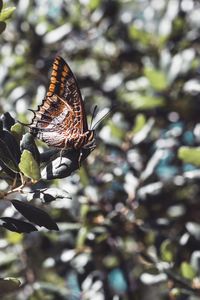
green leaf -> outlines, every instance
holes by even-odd
[[[24,175],[34,180],[38,181],[40,178],[40,170],[38,165],[36,161],[30,151],[26,150],[24,150],[22,154],[21,159],[19,165],[20,170],[22,171]]]
[[[9,19],[12,15],[16,8],[17,7],[9,7],[7,8],[3,8],[0,15],[0,21],[5,21]]]
[[[135,119],[135,124],[133,130],[133,132],[134,134],[139,132],[144,126],[146,123],[146,119],[144,115],[145,114],[138,114]]]
[[[136,40],[140,42],[140,43],[144,45],[148,45],[152,39],[154,37],[151,34],[145,31],[138,28],[134,25],[131,25],[129,28],[129,35],[132,40]]]
[[[121,141],[122,140],[124,136],[124,132],[123,129],[118,126],[111,120],[108,121],[109,128],[110,126],[111,133],[113,136]]]
[[[179,148],[178,153],[178,158],[182,160],[186,163],[195,164],[193,165],[200,166],[200,148],[198,147],[189,147],[183,146]]]
[[[100,5],[101,1],[99,0],[90,0],[88,4],[88,5],[91,11],[92,10],[93,10],[97,9]]]
[[[196,276],[196,272],[190,264],[186,262],[182,262],[181,266],[180,267],[180,271],[182,276],[187,279],[191,280]]]
[[[44,211],[32,205],[31,204],[16,200],[13,200],[11,201],[16,210],[17,209],[28,221],[29,221],[39,226],[43,226],[48,229],[51,230],[59,230],[58,226],[57,225],[51,217]],[[30,229],[34,229],[35,231],[35,227]],[[30,227],[30,225],[28,229],[29,231]]]
[[[22,138],[22,136],[24,132],[24,127],[19,123],[15,123],[11,128],[10,132],[11,130],[11,132],[15,137],[17,141],[20,141]]]
[[[89,232],[89,228],[86,226],[82,226],[79,231],[77,237],[76,244],[76,248],[80,249],[84,247],[85,245],[85,241]]]
[[[16,290],[20,287],[21,283],[18,279],[9,277],[9,278],[0,279],[0,295],[2,295],[7,294]]]
[[[0,22],[0,34],[4,31],[6,27],[6,23],[4,22]]]
[[[159,70],[149,68],[145,68],[144,71],[145,76],[147,77],[151,85],[154,89],[158,91],[162,91],[166,89],[168,85],[166,76],[165,76],[164,72],[163,72]]]
[[[20,172],[19,171],[19,169],[13,157],[13,156],[10,151],[5,142],[1,139],[0,140],[0,160],[11,170],[16,173]]]
[[[135,109],[143,109],[147,110],[158,107],[162,107],[165,105],[164,98],[160,97],[156,97],[144,95],[134,92],[127,92],[129,93],[124,93],[121,95],[122,99],[128,103]]]
[[[139,43],[140,45],[140,49],[142,45],[144,49],[145,48],[149,49],[149,47],[156,48],[162,48],[166,41],[166,37],[165,36],[161,36],[148,32],[143,29],[141,29],[135,25],[130,25],[128,29],[128,32],[130,39],[135,41]]]
[[[160,247],[161,252],[161,256],[164,261],[171,262],[173,261],[175,253],[175,247],[171,242],[170,240],[165,240],[161,245],[161,249]]]

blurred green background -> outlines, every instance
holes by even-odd
[[[6,287],[0,283],[0,292],[5,300],[64,300],[93,299],[104,300],[196,300],[200,298],[200,157],[199,153],[200,133],[200,22],[200,2],[193,0],[84,0],[78,1],[62,0],[20,1],[4,1],[4,9],[15,6],[16,10],[7,18],[0,16],[1,45],[0,52],[0,114],[8,112],[16,119],[29,123],[33,115],[27,109],[36,109],[44,97],[48,86],[52,62],[57,55],[62,56],[69,64],[77,78],[85,103],[87,114],[90,120],[94,106],[98,105],[99,110],[112,109],[111,115],[101,123],[96,131],[97,147],[90,155],[79,171],[69,177],[43,183],[43,187],[57,189],[62,195],[47,205],[38,198],[37,203],[52,216],[59,226],[59,233],[43,229],[29,234],[20,234],[0,228],[0,278],[14,277],[21,281],[21,286]],[[1,217],[17,215],[7,202],[2,200],[0,206]],[[8,184],[1,176],[0,187],[1,191],[8,189]],[[24,195],[17,195],[16,199],[23,200]],[[40,152],[43,146],[39,144]]]

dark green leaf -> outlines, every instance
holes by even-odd
[[[4,31],[6,27],[6,23],[5,22],[1,22],[0,20],[0,34]]]
[[[1,117],[2,122],[3,120],[3,128],[9,131],[10,131],[11,127],[15,124],[15,119],[11,116],[9,112],[4,113]]]
[[[43,226],[48,229],[51,230],[59,230],[57,225],[53,220],[47,213],[40,209],[33,206],[28,203],[25,203],[21,201],[15,200],[13,200],[11,201],[14,207],[28,220],[39,226]]]
[[[7,229],[14,232],[23,233],[29,233],[35,231],[37,231],[37,229],[33,224],[26,222],[10,217],[4,217],[0,218],[3,222],[2,226]]]
[[[17,165],[19,163],[21,154],[20,150],[19,145],[17,142],[16,138],[7,130],[2,130],[4,131],[0,132],[0,139],[5,143],[9,150]]]
[[[0,295],[4,295],[15,291],[16,290],[20,287],[21,283],[17,278],[7,277],[9,278],[0,278]]]
[[[11,152],[4,141],[0,138],[0,160],[10,169],[14,172],[17,173],[19,172],[19,169],[12,154],[11,153]]]
[[[4,1],[0,0],[0,14],[3,6],[3,2]]]

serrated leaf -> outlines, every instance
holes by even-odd
[[[23,233],[29,233],[35,231],[37,231],[37,228],[32,224],[10,217],[2,217],[0,220],[4,222],[3,223],[2,226],[7,229],[14,232]]]
[[[4,31],[6,27],[6,23],[4,22],[0,22],[0,34]]]
[[[49,215],[44,211],[31,205],[31,204],[16,200],[13,200],[11,201],[14,207],[28,220],[39,226],[43,226],[48,229],[51,230],[59,230],[57,225]]]
[[[190,264],[186,262],[182,262],[180,267],[181,275],[185,278],[191,280],[196,276],[196,272]]]
[[[195,164],[193,165],[200,166],[200,148],[198,147],[190,147],[182,146],[184,147],[180,147],[178,151],[178,158],[182,160],[186,163]]]
[[[168,84],[167,83],[167,79],[164,72],[163,72],[159,70],[149,68],[145,68],[144,71],[145,76],[147,77],[151,85],[154,89],[158,91],[162,91],[166,89]]]
[[[40,178],[40,170],[38,165],[36,161],[30,151],[26,150],[24,150],[21,156],[21,159],[19,165],[20,170],[22,171],[24,175],[34,180],[38,181]]]
[[[19,171],[19,169],[13,157],[13,156],[10,151],[5,142],[0,138],[0,160],[11,170],[16,173],[20,172]]]
[[[16,8],[17,7],[7,7],[9,8],[4,8],[1,10],[0,17],[0,21],[5,21],[9,19],[12,15]]]
[[[14,278],[11,277],[7,278],[0,278],[0,295],[3,295],[7,294],[16,290],[20,287],[21,283],[17,278]]]

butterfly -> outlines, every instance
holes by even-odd
[[[37,110],[31,110],[34,114],[32,121],[28,126],[30,129],[30,133],[40,140],[44,141],[47,145],[65,150],[66,149],[74,149],[76,150],[89,149],[93,150],[96,146],[95,144],[94,129],[88,129],[88,125],[83,101],[77,81],[70,68],[62,57],[58,56],[54,60],[50,79],[50,83],[48,91],[41,105],[39,105]]]

